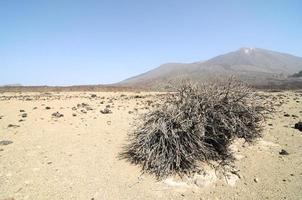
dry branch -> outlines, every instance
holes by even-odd
[[[260,123],[263,119],[261,112],[264,109],[259,109],[259,103],[251,89],[243,83],[231,78],[226,82],[221,82],[198,86],[190,83],[182,84],[178,89],[176,93],[170,94],[162,106],[142,116],[141,122],[136,128],[129,138],[129,143],[121,154],[121,157],[127,159],[133,163],[141,165],[143,170],[154,174],[159,178],[167,176],[175,173],[190,173],[198,170],[198,162],[206,162],[210,160],[225,161],[233,159],[228,147],[235,138],[243,138],[249,142],[260,136],[261,127]]]

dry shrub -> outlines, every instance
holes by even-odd
[[[225,161],[233,158],[228,147],[235,138],[243,138],[249,142],[260,136],[261,127],[260,123],[263,119],[259,105],[255,95],[249,87],[243,83],[232,78],[225,82],[218,82],[199,86],[188,83],[182,85],[178,88],[178,92],[170,94],[160,107],[142,116],[142,123],[139,124],[129,138],[129,143],[121,154],[122,158],[126,158],[133,163],[142,165],[142,169],[155,175],[159,178],[167,176],[174,173],[183,174],[187,174],[198,170],[198,162],[217,161]]]

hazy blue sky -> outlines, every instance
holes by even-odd
[[[113,83],[156,67],[165,62],[191,62],[208,59],[214,56],[232,51],[244,46],[270,49],[302,56],[302,1],[280,0],[249,0],[231,1],[224,0],[211,1],[195,0],[131,0],[119,1],[111,0],[105,1],[79,0],[0,0],[0,85],[12,83],[20,83],[26,85],[60,85]]]

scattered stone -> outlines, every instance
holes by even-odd
[[[52,118],[53,117],[59,118],[64,116],[64,115],[58,112],[56,112],[52,114]]]
[[[82,109],[81,112],[85,114],[87,113],[87,111]]]
[[[78,109],[79,108],[84,107],[90,106],[89,105],[85,103],[80,103],[82,104],[77,104]]]
[[[286,117],[290,117],[290,115],[286,113],[286,114],[283,115]]]
[[[23,113],[21,116],[22,118],[26,118],[27,117],[27,113]]]
[[[298,118],[298,116],[293,114],[292,115],[293,118]]]
[[[76,107],[72,107],[72,110],[77,110],[77,108]]]
[[[98,96],[95,94],[91,94],[91,98],[96,98]]]
[[[26,121],[24,119],[20,119],[19,122],[21,122]]]
[[[34,107],[33,110],[37,109],[37,107]]]
[[[14,143],[12,141],[6,140],[2,140],[1,142],[0,140],[0,145],[4,145],[2,146],[8,145]]]
[[[105,109],[100,111],[102,114],[109,114],[113,112],[109,109],[107,108],[106,108]]]
[[[77,108],[82,108],[81,112],[86,113],[88,112],[83,112],[84,108],[86,111],[94,110],[88,105],[90,104],[82,103],[81,104],[77,104]],[[74,111],[74,108],[73,109]]]
[[[51,109],[51,107],[47,106],[44,108],[47,110]]]
[[[52,164],[52,162],[47,162],[47,164]]]
[[[73,118],[74,117],[78,115],[75,113],[72,114]]]
[[[286,150],[282,149],[279,153],[281,155],[289,155],[289,154]]]
[[[269,123],[268,126],[273,126],[273,124]]]
[[[10,124],[9,123],[8,128],[16,128],[21,126],[17,125]]]
[[[20,110],[20,112],[25,112],[25,110]]]
[[[294,128],[300,130],[298,131],[302,131],[302,122],[301,121],[297,123],[296,123],[294,127]]]

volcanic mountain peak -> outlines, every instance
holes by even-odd
[[[146,85],[150,86],[167,82],[167,81],[183,79],[192,79],[200,81],[216,76],[236,75],[238,77],[243,80],[253,84],[266,83],[273,79],[286,77],[302,70],[302,58],[288,54],[259,48],[244,47],[235,51],[220,55],[203,62],[183,63],[174,63],[164,64],[159,67],[140,75],[128,79],[118,84],[131,86],[142,85]]]
[[[244,47],[239,50],[243,51],[245,54],[249,54],[255,50],[257,49],[253,48],[250,48]]]

